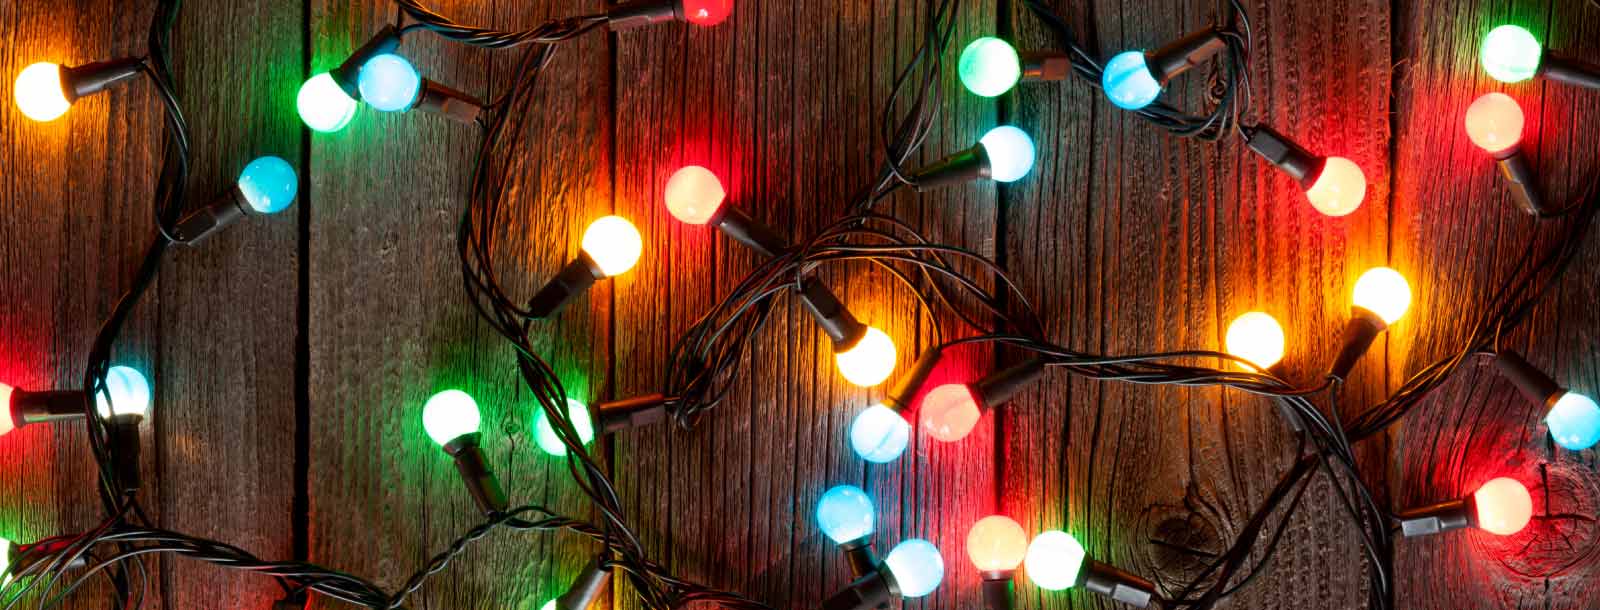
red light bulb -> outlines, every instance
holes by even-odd
[[[1512,478],[1502,477],[1487,482],[1473,494],[1473,502],[1476,508],[1476,524],[1478,528],[1502,536],[1515,534],[1523,529],[1531,520],[1532,512],[1531,496],[1523,484]]]
[[[1492,154],[1499,154],[1515,148],[1520,142],[1525,123],[1525,116],[1518,103],[1511,97],[1502,93],[1487,93],[1479,98],[1468,108],[1465,119],[1465,126],[1470,139],[1479,147]]]
[[[713,26],[725,20],[731,13],[733,6],[733,0],[681,0],[681,16],[690,22],[700,26]]]
[[[960,440],[969,434],[982,415],[976,399],[968,386],[964,384],[946,384],[933,389],[925,396],[919,409],[921,425],[931,437],[944,442],[954,442]]]
[[[691,165],[683,168],[674,173],[665,186],[664,198],[667,208],[674,217],[683,222],[696,225],[704,225],[714,217],[724,201],[726,193],[717,176],[709,170],[700,166]]]

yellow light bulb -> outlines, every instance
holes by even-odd
[[[1225,345],[1228,353],[1248,361],[1263,369],[1270,367],[1279,362],[1284,355],[1286,342],[1283,329],[1273,317],[1263,312],[1253,311],[1239,316],[1229,325],[1225,338]]]
[[[582,248],[606,276],[615,276],[630,270],[637,262],[642,252],[642,237],[636,228],[628,221],[618,216],[606,216],[595,221],[587,229],[582,240]]]
[[[47,62],[39,62],[29,66],[20,73],[15,81],[14,94],[18,109],[26,116],[34,121],[47,122],[60,117],[69,109],[71,103],[64,94],[60,75],[60,65]]]
[[[886,380],[892,372],[897,359],[897,350],[892,340],[881,330],[869,327],[866,333],[856,344],[846,351],[836,353],[836,363],[842,375],[853,384],[862,387],[876,386]]]
[[[1393,324],[1405,314],[1411,302],[1411,294],[1408,283],[1400,273],[1388,267],[1377,267],[1366,272],[1358,279],[1353,292],[1353,300],[1354,304],[1375,314],[1387,324]]]

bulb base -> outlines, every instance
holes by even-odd
[[[13,390],[11,394],[9,410],[15,428],[21,428],[29,424],[45,423],[83,418],[86,412],[85,407],[88,397],[86,392],[70,390],[58,391],[37,391]]]
[[[1089,591],[1110,597],[1115,601],[1139,607],[1147,607],[1153,597],[1154,585],[1149,581],[1113,566],[1090,559],[1085,559],[1083,567],[1079,575],[1077,585]]]
[[[128,494],[136,493],[142,485],[141,464],[141,448],[140,425],[144,419],[142,415],[132,414],[115,414],[108,420],[109,434],[109,442],[111,453],[116,459],[114,470],[116,478],[116,484],[121,491]]]
[[[790,248],[788,242],[768,226],[755,220],[742,211],[731,205],[723,204],[710,220],[710,224],[714,225],[726,235],[768,258],[775,258]]]
[[[652,394],[596,404],[595,409],[598,414],[599,426],[603,434],[614,433],[629,429],[648,426],[666,419],[666,405],[676,400],[660,394]]]
[[[1221,51],[1226,46],[1220,31],[1215,27],[1209,27],[1189,34],[1155,51],[1146,53],[1146,64],[1151,73],[1164,88],[1172,79],[1200,65]]]
[[[398,30],[392,25],[386,25],[364,44],[351,53],[343,63],[328,73],[334,81],[352,100],[362,100],[359,89],[359,76],[361,68],[372,58],[378,55],[394,52],[400,44],[401,40]]]
[[[935,347],[924,351],[918,358],[913,368],[892,390],[881,402],[884,406],[902,414],[909,412],[913,406],[913,402],[939,363],[942,356],[942,348]]]
[[[606,275],[587,252],[580,251],[578,256],[570,262],[531,299],[528,307],[530,316],[537,319],[549,318],[561,310],[572,298],[584,292]]]
[[[445,86],[424,78],[417,97],[410,109],[438,114],[463,124],[475,124],[483,111],[483,102],[463,92]]]
[[[859,579],[877,570],[880,563],[870,543],[870,536],[839,544],[840,549],[844,551],[853,577]]]
[[[1326,164],[1326,158],[1315,155],[1281,134],[1264,125],[1246,129],[1248,147],[1276,167],[1300,183],[1302,188],[1309,189],[1320,175]]]
[[[1344,329],[1340,350],[1329,372],[1329,376],[1340,381],[1345,381],[1357,362],[1368,351],[1378,335],[1387,328],[1387,324],[1376,314],[1364,308],[1357,306],[1352,308],[1352,318]]]
[[[893,598],[899,596],[899,588],[892,575],[880,564],[869,573],[855,580],[844,590],[828,598],[822,605],[822,610],[870,610],[888,605]]]
[[[243,191],[235,184],[229,192],[211,203],[183,217],[174,228],[174,238],[186,245],[196,245],[247,215],[250,208]]]
[[[1600,90],[1600,67],[1546,51],[1540,61],[1539,74],[1551,80],[1565,84],[1577,86],[1589,89]]]
[[[984,148],[981,144],[944,158],[912,173],[910,180],[915,189],[920,192],[939,187],[965,183],[976,180],[990,178],[992,174],[991,163]]]
[[[996,571],[985,571],[981,573],[982,610],[1012,610],[1015,604],[1014,570],[998,570]]]
[[[1396,515],[1404,537],[1414,537],[1434,534],[1473,526],[1473,503],[1470,497],[1440,503],[1428,506],[1402,511]]]
[[[1513,351],[1503,350],[1496,353],[1494,362],[1499,373],[1516,387],[1523,396],[1532,401],[1543,406],[1547,410],[1568,391],[1549,376],[1535,367],[1519,354]]]
[[[143,62],[136,58],[121,58],[100,62],[96,62],[73,67],[64,67],[59,70],[63,96],[70,102],[74,102],[80,98],[97,93],[138,74],[142,70]]]
[[[625,4],[615,7],[606,13],[607,27],[614,32],[680,19],[679,1],[675,0],[644,0]]]
[[[1071,61],[1066,54],[1053,51],[1029,51],[1018,54],[1021,64],[1021,73],[1020,82],[1028,83],[1035,82],[1055,82],[1064,81],[1071,73]]]
[[[847,351],[854,347],[867,334],[867,326],[861,323],[819,279],[812,275],[801,282],[799,295],[805,308],[833,343],[835,352],[840,353]]]
[[[601,555],[592,560],[577,577],[565,593],[556,600],[556,610],[586,610],[604,593],[611,577],[611,570],[606,564],[606,555]]]
[[[470,433],[456,438],[444,446],[444,450],[453,458],[459,474],[477,506],[484,515],[491,516],[504,512],[508,506],[506,495],[497,479],[489,469],[484,456],[479,446],[480,433]]]
[[[1537,175],[1531,164],[1521,152],[1520,145],[1496,154],[1497,166],[1501,175],[1507,182],[1521,211],[1531,216],[1544,217],[1549,215],[1550,211],[1546,205],[1540,189],[1537,185]]]
[[[973,384],[972,393],[980,408],[986,411],[997,407],[1007,402],[1042,377],[1046,369],[1044,358],[1032,358],[1023,362],[991,374]]]

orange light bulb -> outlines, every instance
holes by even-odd
[[[974,565],[981,571],[986,572],[1009,571],[1014,570],[1023,561],[1028,549],[1028,538],[1022,527],[1010,517],[995,515],[980,519],[970,530],[967,539],[967,552]]]
[[[669,212],[677,219],[688,224],[704,225],[714,217],[724,202],[726,193],[720,181],[714,173],[704,167],[691,165],[683,168],[674,173],[665,186],[664,199]]]
[[[1525,124],[1525,116],[1519,104],[1512,98],[1505,94],[1496,92],[1486,94],[1478,98],[1468,109],[1465,118],[1465,126],[1470,139],[1479,147],[1492,154],[1498,154],[1515,148],[1520,142]]]
[[[869,327],[865,335],[850,349],[835,354],[836,364],[841,374],[853,384],[862,387],[876,386],[886,380],[893,371],[897,356],[896,348],[891,338],[881,330]]]
[[[945,442],[959,441],[969,434],[981,417],[981,410],[969,387],[965,384],[956,383],[938,386],[929,392],[924,398],[919,409],[921,425],[933,439]]]
[[[1328,157],[1321,173],[1305,193],[1315,209],[1328,216],[1337,217],[1348,215],[1358,209],[1363,202],[1367,184],[1365,177],[1360,167],[1348,159],[1341,157]]]
[[[1489,481],[1472,494],[1477,514],[1476,526],[1491,533],[1504,536],[1514,534],[1522,530],[1532,518],[1532,503],[1530,494],[1524,485],[1512,478],[1500,477]]]

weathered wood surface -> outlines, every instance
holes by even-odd
[[[331,136],[299,129],[293,94],[303,78],[331,67],[396,13],[385,0],[240,3],[189,1],[176,33],[178,85],[197,138],[193,197],[214,196],[257,154],[282,155],[304,173],[296,207],[175,255],[117,350],[117,360],[146,366],[157,386],[157,418],[146,430],[150,507],[162,526],[226,539],[267,557],[304,557],[393,587],[477,520],[447,457],[422,434],[420,407],[436,390],[467,389],[483,408],[486,453],[513,498],[591,517],[564,465],[532,443],[533,404],[517,378],[509,351],[463,296],[454,235],[480,133],[437,116],[360,111],[350,127]],[[1370,180],[1367,204],[1344,220],[1319,216],[1295,186],[1233,140],[1216,147],[1161,135],[1079,83],[1028,86],[997,103],[968,96],[953,76],[954,53],[971,37],[999,31],[1033,47],[1051,39],[1019,3],[965,2],[948,62],[945,112],[923,158],[966,147],[994,123],[1015,123],[1036,135],[1040,165],[1016,186],[956,188],[888,203],[935,237],[997,256],[1018,278],[1057,341],[1098,353],[1218,346],[1229,321],[1244,310],[1267,310],[1287,327],[1291,378],[1314,379],[1332,357],[1354,279],[1370,265],[1390,264],[1412,279],[1416,303],[1357,370],[1342,394],[1347,416],[1459,341],[1461,321],[1550,230],[1515,213],[1490,161],[1463,136],[1461,114],[1478,93],[1503,89],[1529,110],[1528,146],[1553,196],[1565,199],[1600,168],[1596,94],[1545,83],[1498,85],[1477,68],[1477,43],[1493,24],[1518,21],[1578,57],[1600,58],[1600,10],[1572,0],[1280,3],[1247,4],[1255,33],[1252,120],[1274,125],[1314,149],[1355,159]],[[955,446],[920,437],[897,465],[864,465],[843,442],[850,417],[885,391],[854,389],[836,375],[826,340],[793,301],[781,302],[732,397],[692,432],[665,425],[597,441],[645,545],[678,573],[788,607],[809,608],[848,580],[843,559],[815,527],[813,503],[832,484],[861,484],[878,504],[880,553],[905,537],[928,537],[943,549],[947,584],[916,608],[971,608],[980,602],[964,536],[976,518],[1003,511],[1032,531],[1066,527],[1096,556],[1173,586],[1201,563],[1177,547],[1216,552],[1288,466],[1293,443],[1267,402],[1236,393],[1091,383],[1054,373]],[[611,212],[630,218],[645,235],[646,252],[634,271],[597,286],[534,334],[574,397],[591,403],[660,389],[672,341],[760,259],[714,231],[675,222],[660,201],[665,178],[685,163],[705,164],[722,177],[734,204],[796,238],[819,230],[874,173],[880,108],[924,27],[925,1],[853,2],[743,2],[721,27],[660,26],[566,43],[540,84],[543,112],[530,121],[499,260],[511,291],[527,295],[574,253],[587,223]],[[0,381],[25,387],[76,386],[92,332],[127,282],[152,230],[149,201],[160,159],[160,104],[137,84],[83,100],[63,119],[41,126],[0,104],[4,352]],[[1534,490],[1538,519],[1528,533],[1502,539],[1475,532],[1401,543],[1396,559],[1401,607],[1594,607],[1600,480],[1593,454],[1556,450],[1535,424],[1539,416],[1479,361],[1390,433],[1362,448],[1368,479],[1399,507],[1458,496],[1508,467]],[[83,433],[40,426],[0,438],[0,507],[0,537],[28,539],[88,527],[98,518]],[[538,608],[563,589],[594,548],[569,537],[511,533],[482,542],[416,596],[414,608]],[[1355,532],[1318,482],[1270,571],[1227,607],[1352,608],[1366,602]],[[78,62],[142,52],[151,9],[113,3],[0,1],[0,71],[10,76],[34,61]],[[1511,344],[1579,390],[1598,391],[1593,246]],[[1057,4],[1100,55],[1157,44],[1213,20],[1216,2],[1101,1]],[[896,338],[902,371],[934,337],[909,295],[875,271],[841,264],[822,273],[858,315]],[[271,582],[187,562],[162,561],[158,588],[166,607],[266,607],[277,590]],[[402,46],[426,77],[486,99],[503,92],[515,55],[466,48],[417,33]],[[592,1],[439,0],[430,5],[460,21],[511,28],[595,10]],[[1043,593],[1019,583],[1021,608],[1109,607],[1086,593]],[[1208,68],[1177,80],[1168,98],[1198,108]],[[972,352],[947,373],[964,377],[1017,355]],[[637,607],[625,583],[601,606]],[[72,607],[101,607],[100,590],[78,597]]]

